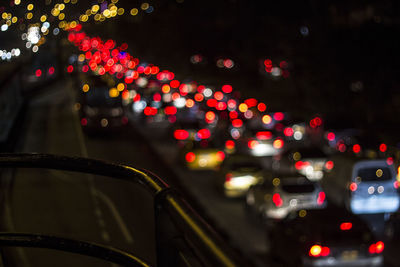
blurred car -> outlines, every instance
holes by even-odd
[[[385,246],[384,242],[377,240],[364,221],[343,209],[329,207],[323,210],[303,210],[294,218],[278,222],[268,231],[269,237],[273,243],[271,250],[271,254],[284,266],[379,266],[383,266],[383,253]]]
[[[273,156],[279,154],[282,150],[284,146],[284,142],[283,138],[277,135],[273,130],[257,129],[246,129],[244,134],[242,138],[237,141],[237,151],[244,154],[248,154],[252,156],[260,157],[264,157]]]
[[[341,155],[331,158],[335,166],[330,172],[326,174],[322,180],[322,184],[327,193],[327,196],[338,205],[343,205],[350,211],[356,214],[391,213],[397,211],[400,205],[399,196],[397,190],[398,184],[396,178],[396,172],[394,166],[384,159],[363,159]]]
[[[183,112],[178,112],[176,117],[176,121],[171,127],[171,134],[178,143],[178,146],[182,148],[187,145],[190,146],[192,142],[199,142],[203,140],[209,140],[213,139],[212,132],[213,134],[213,128],[208,124],[204,121],[198,118],[195,113],[188,110],[184,110]]]
[[[291,212],[303,209],[321,209],[326,207],[326,196],[319,183],[310,181],[305,177],[300,175],[294,176],[290,174],[285,175],[279,175],[278,177],[267,179],[261,184],[250,187],[246,196],[246,205],[248,209],[257,214],[264,219],[276,219],[278,220],[286,218]]]
[[[114,130],[119,130],[128,124],[128,118],[125,114],[121,98],[116,92],[112,92],[104,82],[98,79],[92,79],[82,87],[82,92],[80,92],[79,97],[81,124],[84,130],[88,133],[93,133],[97,131]]]
[[[250,186],[254,185],[263,181],[264,176],[265,172],[264,167],[262,162],[259,158],[242,155],[238,155],[234,154],[234,155],[229,156],[225,159],[220,168],[218,175],[217,186],[223,193],[227,197],[238,197],[245,196]]]
[[[297,172],[305,176],[309,179],[314,181],[322,179],[324,172],[329,171],[333,168],[333,162],[327,160],[327,156],[323,150],[317,147],[313,146],[305,147],[294,148],[290,149],[279,155],[273,157],[273,161],[272,166],[274,171],[278,172],[293,173]]]
[[[180,155],[181,161],[184,161],[184,166],[191,170],[216,170],[222,163],[225,157],[224,151],[218,148],[212,144],[212,142],[205,140],[203,140],[198,142],[194,141],[192,142],[188,142],[181,151]]]

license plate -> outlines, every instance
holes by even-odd
[[[353,250],[349,251],[344,251],[341,256],[342,260],[347,261],[352,261],[357,259],[358,257],[358,251],[356,250]]]

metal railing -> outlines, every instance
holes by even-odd
[[[157,259],[157,266],[241,266],[250,265],[242,260],[226,243],[191,207],[180,194],[161,179],[150,172],[123,165],[114,164],[98,160],[76,157],[70,157],[45,154],[0,154],[0,168],[42,168],[86,173],[105,176],[140,184],[154,197]],[[7,243],[2,242],[4,234],[0,235],[0,245],[24,246],[27,244],[18,241],[17,235],[7,234]],[[47,243],[44,247],[58,249],[57,247],[51,247],[51,243]],[[40,242],[34,243],[40,247]]]

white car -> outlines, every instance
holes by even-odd
[[[246,203],[248,207],[266,219],[284,219],[290,213],[294,211],[299,211],[305,209],[321,209],[326,207],[326,197],[325,193],[317,182],[313,182],[303,176],[298,175],[296,176],[279,176],[265,181],[264,183],[251,187],[248,192],[246,198]]]

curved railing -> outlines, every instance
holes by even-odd
[[[232,249],[222,239],[191,207],[180,194],[161,179],[150,172],[123,165],[114,164],[103,161],[77,157],[58,156],[47,154],[0,154],[0,168],[43,168],[86,173],[105,176],[140,184],[150,192],[154,198],[155,209],[157,260],[157,266],[176,266],[180,264],[188,265],[219,266],[240,266],[249,265],[249,263],[244,263]],[[8,244],[3,242],[5,234],[3,232],[0,236],[0,245],[11,245],[10,240],[15,239],[14,246],[24,246],[20,241],[18,244],[18,235],[10,233],[6,235]],[[61,249],[53,246],[51,242],[44,244],[48,248]],[[40,241],[32,244],[40,245]]]

